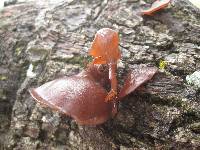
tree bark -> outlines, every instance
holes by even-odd
[[[193,86],[187,84],[185,77],[199,69],[200,63],[200,10],[186,0],[172,1],[168,7],[158,12],[152,16],[146,16],[142,17],[138,13],[141,9],[146,8],[154,1],[149,0],[145,3],[138,0],[69,0],[65,2],[59,1],[57,3],[41,2],[36,0],[26,3],[18,3],[14,5],[8,6],[0,13],[0,88],[0,149],[54,149],[58,150],[73,149],[99,149],[103,150],[116,149],[126,150],[139,149],[200,149],[200,91]],[[128,96],[119,104],[119,111],[116,117],[106,122],[105,124],[94,127],[77,125],[75,121],[48,108],[44,108],[33,100],[28,92],[29,88],[38,86],[46,82],[64,75],[72,75],[77,73],[84,68],[83,63],[90,58],[87,57],[87,52],[90,47],[96,31],[105,27],[109,27],[119,32],[120,38],[120,49],[122,53],[122,57],[118,69],[118,78],[120,83],[123,83],[123,75],[130,69],[136,68],[140,65],[164,67],[159,72],[151,81],[146,84],[143,89],[140,89]],[[161,60],[168,64],[161,66]]]

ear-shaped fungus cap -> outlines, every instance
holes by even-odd
[[[86,76],[87,77],[75,76],[70,77],[65,77],[48,82],[37,88],[29,91],[31,95],[36,101],[62,113],[70,116],[75,119],[77,123],[85,125],[95,125],[103,123],[109,119],[112,115],[113,104],[105,102],[104,100],[107,94],[107,92],[101,85],[97,83],[93,80]]]
[[[130,71],[126,78],[124,85],[121,90],[119,94],[119,98],[120,100],[124,97],[132,92],[141,85],[147,81],[151,79],[158,70],[156,67],[140,67],[134,70]]]
[[[148,10],[143,10],[141,13],[144,15],[150,15],[155,12],[163,8],[167,7],[171,0],[157,0],[152,4],[151,8],[147,9]]]
[[[101,58],[102,62],[101,63],[103,64],[108,63],[112,61],[116,61],[121,58],[121,55],[119,49],[119,40],[118,33],[115,31],[111,29],[107,28],[102,28],[104,29],[100,29],[96,34],[90,50],[89,53],[91,55],[94,57],[98,57]]]

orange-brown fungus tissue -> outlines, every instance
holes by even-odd
[[[107,64],[112,62],[116,62],[121,58],[121,54],[119,48],[119,40],[118,33],[115,31],[111,29],[107,28],[102,28],[104,29],[99,30],[96,34],[90,50],[89,53],[91,55],[96,59],[94,63],[97,64]]]
[[[114,99],[117,95],[117,80],[116,76],[117,66],[117,61],[121,58],[121,54],[119,48],[119,37],[117,32],[111,29],[107,28],[102,28],[104,29],[100,29],[96,34],[90,50],[89,53],[91,55],[94,57],[92,64],[108,64],[109,66],[109,77],[111,85],[111,87],[110,91],[107,96],[106,95],[105,101],[110,101]]]
[[[157,0],[152,4],[151,8],[141,11],[142,15],[152,15],[153,13],[158,11],[166,7],[167,7],[171,0]]]
[[[39,87],[30,89],[29,91],[32,97],[39,103],[68,116],[72,117],[78,124],[83,125],[96,125],[101,124],[105,122],[116,115],[119,101],[132,92],[139,86],[148,80],[150,80],[157,71],[157,69],[153,67],[142,67],[130,72],[124,85],[121,89],[121,92],[117,93],[117,89],[118,87],[116,77],[117,60],[120,58],[120,52],[118,46],[119,40],[117,32],[111,29],[105,28],[98,31],[95,37],[90,53],[95,57],[101,56],[100,65],[95,63],[91,64],[84,70],[78,74],[68,77],[65,76],[46,83]],[[106,87],[109,83],[111,80],[111,89],[109,93],[106,89]]]

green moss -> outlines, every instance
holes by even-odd
[[[200,133],[200,122],[195,123],[191,124],[190,128],[193,132],[198,133]]]
[[[167,64],[167,62],[163,60],[160,60],[159,65],[159,69],[165,70],[164,69],[166,68]]]
[[[86,67],[86,65],[90,62],[92,62],[92,57],[90,56],[84,56],[76,55],[78,56],[74,56],[71,58],[66,59],[62,60],[64,59],[54,58],[54,60],[64,62],[71,64],[78,64],[82,67]]]
[[[21,53],[22,51],[22,49],[23,48],[19,47],[15,49],[15,53],[18,57]]]
[[[68,62],[74,64],[80,64],[88,62],[91,62],[92,60],[92,58],[88,56],[87,57],[83,56],[74,56],[74,57],[69,59]]]
[[[4,91],[2,90],[4,89],[0,89],[0,97],[3,101],[4,100],[6,99],[6,95]]]
[[[7,76],[1,75],[0,76],[0,80],[7,80],[9,78]]]
[[[36,48],[30,48],[28,51],[29,54],[29,58],[32,63],[43,62],[45,61],[49,53],[49,50],[48,49]]]
[[[26,41],[17,41],[16,45],[15,46],[15,54],[16,56],[20,56],[21,53],[22,55],[23,50],[25,50],[27,43]]]

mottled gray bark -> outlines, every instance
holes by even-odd
[[[52,4],[47,2],[41,4],[36,1],[8,6],[0,14],[0,134],[0,149],[54,149],[58,150],[63,149],[101,149],[105,150],[112,149],[130,150],[135,149],[196,149],[200,148],[200,92],[193,87],[187,84],[185,79],[186,75],[190,74],[199,69],[200,63],[200,10],[196,8],[186,0],[174,0],[169,7],[150,17],[141,17],[136,13],[154,0],[150,0],[144,5],[137,0],[69,0],[63,3],[56,3]],[[33,100],[27,90],[31,87],[36,87],[48,81],[64,75],[70,75],[75,74],[83,68],[84,61],[87,60],[87,52],[96,31],[104,27],[109,27],[119,32],[120,38],[120,48],[122,52],[122,58],[118,70],[119,78],[119,82],[122,83],[122,75],[124,75],[128,68],[135,68],[139,65],[144,64],[150,66],[159,66],[160,59],[168,62],[164,71],[160,71],[151,82],[147,83],[143,89],[133,93],[120,103],[118,115],[104,124],[96,127],[79,126],[70,118],[62,115],[47,108],[43,108]]]

